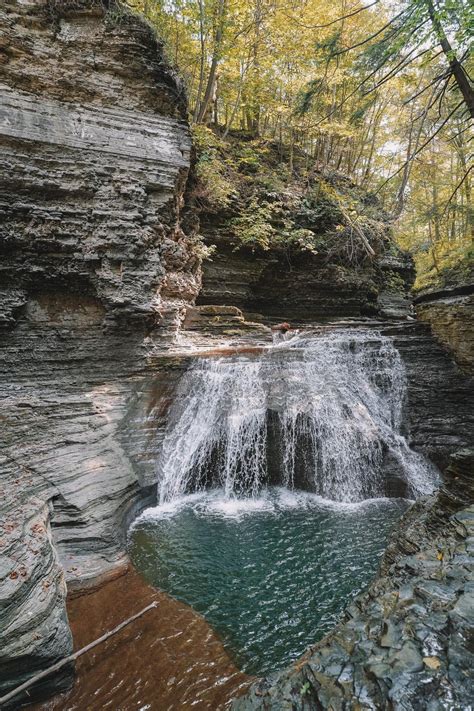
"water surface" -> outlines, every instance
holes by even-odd
[[[130,553],[137,568],[149,582],[188,604],[201,613],[219,634],[238,666],[247,673],[261,675],[282,667],[299,656],[333,627],[352,598],[366,586],[374,574],[391,530],[408,504],[402,500],[376,499],[357,504],[336,504],[312,495],[276,487],[268,490],[257,499],[228,499],[219,491],[190,495],[148,511],[137,521],[130,534]]]

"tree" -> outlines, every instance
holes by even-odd
[[[442,24],[443,13],[433,5],[432,0],[423,0],[429,16],[433,30],[440,45],[448,61],[450,72],[447,76],[453,76],[463,97],[463,99],[470,113],[471,118],[474,118],[474,93],[472,85],[463,65],[456,55],[447,36]],[[445,2],[443,4],[451,17],[462,19],[467,16],[466,8],[464,2],[450,3]],[[451,13],[456,10],[459,11],[459,15]]]
[[[291,176],[296,157],[304,155],[309,176],[317,170],[328,176],[342,172],[366,191],[372,191],[380,197],[405,242],[412,242],[415,250],[423,250],[431,238],[429,251],[419,251],[425,272],[429,261],[444,265],[446,253],[461,254],[473,237],[472,174],[470,165],[468,120],[473,114],[473,89],[468,75],[470,30],[473,11],[469,0],[401,0],[395,4],[385,0],[334,0],[294,0],[290,3],[267,0],[127,0],[133,8],[143,11],[165,41],[170,59],[177,64],[188,88],[191,120],[226,138],[233,131],[245,132],[248,140],[275,142]]]

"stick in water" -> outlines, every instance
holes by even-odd
[[[47,669],[37,674],[19,686],[0,698],[0,706],[13,698],[18,694],[28,689],[35,683],[73,661],[99,644],[103,642],[148,611],[157,607],[158,603],[155,601],[134,615],[127,619],[111,630],[79,650],[71,654],[53,665]]]

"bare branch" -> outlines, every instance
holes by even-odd
[[[440,125],[432,135],[414,152],[412,154],[397,170],[397,171],[387,178],[379,187],[375,192],[375,194],[378,194],[388,182],[398,175],[405,167],[407,163],[411,162],[439,133],[449,120],[460,107],[464,102],[460,101],[456,106],[449,114]]]
[[[434,92],[431,97],[428,106],[423,108],[413,120],[414,122],[418,121],[421,117],[425,117],[428,110],[432,108],[434,104],[438,101],[445,91],[449,82],[451,78],[449,74],[440,90]],[[440,77],[434,84],[435,88],[441,82],[444,77]],[[440,117],[438,114],[438,121]]]
[[[353,50],[354,49],[362,46],[370,42],[371,40],[376,38],[392,25],[401,17],[405,14],[405,9],[399,13],[387,23],[380,29],[378,31],[367,37],[363,40],[349,47],[343,49],[333,54],[332,58],[339,56]],[[392,34],[387,37],[384,41],[392,37],[400,31],[401,27],[397,27]],[[414,14],[414,10],[410,11],[405,19],[406,21]]]
[[[362,12],[378,4],[380,0],[376,0],[368,5],[353,11],[334,20],[323,24],[306,24],[299,21],[295,18],[285,13],[283,13],[286,17],[296,24],[306,29],[323,29],[332,26],[337,23],[357,15]]]
[[[346,98],[336,106],[325,116],[317,122],[308,127],[311,128],[316,128],[332,116],[346,104],[348,100],[358,93],[361,88],[383,67],[388,60],[388,58],[382,62],[366,77],[360,82],[352,92],[350,92]],[[405,56],[402,62],[405,62],[403,69],[416,59],[418,57],[413,57],[410,61],[406,62],[411,52],[415,51],[419,45],[417,45],[409,54]],[[363,93],[364,97],[374,91],[378,87],[375,87]],[[391,70],[386,76],[386,80],[392,77],[394,70]],[[399,67],[400,63],[396,66]]]
[[[403,102],[403,105],[406,105],[410,103],[427,91],[432,86],[444,78],[446,78],[451,74],[451,70],[449,69],[442,73],[438,75],[422,89]]]
[[[379,82],[369,89],[363,93],[363,97],[371,93],[376,90],[385,83],[389,80],[399,71],[401,71],[425,54],[430,51],[430,48],[425,49],[417,55],[413,57],[407,61],[410,55],[418,48],[419,44],[415,47],[405,56],[386,74],[381,78]]]
[[[471,165],[464,175],[461,180],[457,185],[447,202],[444,209],[442,214],[441,217],[444,217],[448,209],[450,204],[457,193],[468,177],[474,166]]]

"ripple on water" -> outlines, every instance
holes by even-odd
[[[173,503],[147,510],[136,522],[130,533],[130,552],[136,566],[149,582],[194,607],[220,634],[239,666],[248,673],[260,675],[280,668],[302,654],[308,645],[318,640],[332,628],[349,602],[369,581],[375,572],[390,531],[409,503],[401,500],[375,499],[356,504],[333,503],[314,495],[274,487],[257,499],[227,499],[218,491],[184,497]]]

